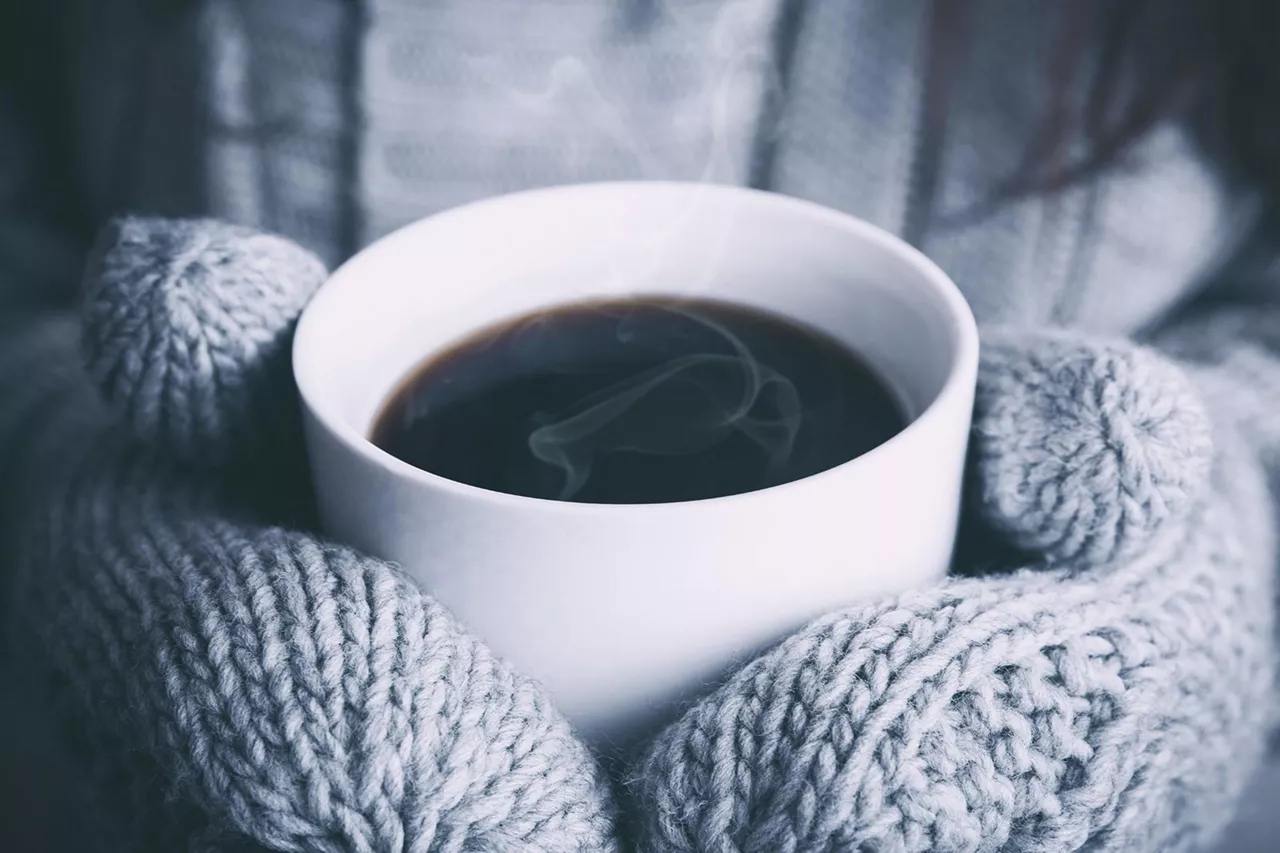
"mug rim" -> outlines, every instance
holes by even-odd
[[[603,181],[548,186],[492,196],[430,214],[398,228],[372,242],[338,266],[315,293],[298,319],[291,347],[292,371],[301,402],[317,423],[350,452],[400,478],[460,497],[559,512],[615,514],[675,510],[780,495],[825,477],[857,475],[856,469],[900,448],[940,417],[952,399],[972,392],[970,377],[976,373],[979,345],[978,327],[970,306],[956,284],[934,261],[899,237],[863,219],[808,200],[771,191],[739,186],[676,181]],[[324,377],[310,367],[307,353],[323,345],[327,330],[319,326],[317,306],[332,298],[341,276],[364,257],[416,238],[419,231],[436,225],[442,219],[474,214],[486,207],[567,194],[634,192],[687,192],[697,190],[781,207],[888,251],[919,271],[932,294],[944,305],[955,341],[943,385],[921,412],[893,436],[855,458],[798,479],[759,489],[715,497],[681,501],[616,504],[569,501],[512,494],[452,480],[409,464],[384,450],[322,403]]]

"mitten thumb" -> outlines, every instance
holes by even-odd
[[[1084,567],[1119,560],[1137,553],[1170,521],[1183,517],[1208,480],[1213,449],[1209,419],[1195,389],[1179,367],[1153,350],[1126,341],[1099,339],[1065,331],[985,330],[971,448],[971,505],[980,527],[1022,552],[1042,555],[1048,563]]]
[[[215,468],[242,462],[275,465],[298,454],[297,402],[290,369],[290,343],[295,323],[305,304],[327,275],[318,258],[288,239],[213,220],[180,220],[130,217],[114,220],[103,230],[88,262],[85,287],[83,344],[88,368],[108,401],[117,409],[134,434],[189,464]]]

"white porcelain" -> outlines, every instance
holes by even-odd
[[[972,314],[953,282],[927,258],[883,230],[832,210],[783,196],[724,186],[662,183],[617,183],[569,186],[519,193],[458,208],[414,223],[370,246],[336,271],[308,307],[296,332],[294,364],[323,524],[330,535],[401,566],[497,652],[543,683],[581,733],[598,745],[622,743],[673,718],[680,704],[705,693],[729,670],[826,611],[937,581],[948,569],[959,512],[962,474],[977,369],[978,337]],[[724,498],[653,505],[596,505],[523,498],[456,483],[406,465],[365,440],[388,391],[425,357],[490,322],[578,299],[639,294],[714,296],[770,309],[825,330],[861,353],[899,394],[913,421],[897,437],[851,462],[790,484]]]

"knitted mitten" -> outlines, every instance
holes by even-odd
[[[128,220],[109,231],[91,268],[84,323],[55,317],[0,338],[0,463],[17,557],[8,625],[39,690],[70,723],[68,736],[122,838],[150,849],[236,850],[605,851],[618,847],[609,795],[597,766],[535,685],[513,673],[394,568],[308,535],[286,349],[293,320],[323,271],[288,242],[216,223]],[[1205,843],[1224,822],[1261,748],[1271,671],[1271,518],[1253,433],[1215,404],[1213,426],[1185,373],[1151,349],[1057,333],[987,333],[974,437],[972,551],[984,558],[945,584],[823,618],[743,670],[656,739],[630,780],[647,851],[995,850],[1183,850]],[[1208,364],[1193,375],[1207,389],[1223,371]],[[77,367],[76,338],[84,342],[89,371]],[[1022,569],[979,576],[1013,558]]]
[[[61,318],[29,325],[6,341],[0,431],[17,564],[7,622],[15,648],[62,718],[120,850],[417,851],[609,851],[615,849],[611,796],[598,766],[538,686],[496,658],[394,567],[266,520],[267,514],[306,518],[306,509],[279,480],[295,475],[296,414],[287,348],[294,319],[325,273],[312,257],[285,240],[219,224],[126,221],[110,229],[90,267],[83,326]],[[90,370],[76,369],[83,349]]]
[[[857,607],[816,622],[748,666],[656,739],[634,777],[649,851],[799,851],[1190,851],[1206,849],[1231,818],[1235,802],[1264,749],[1274,671],[1272,506],[1253,439],[1280,437],[1258,389],[1280,390],[1280,361],[1258,349],[1250,362],[1269,382],[1246,388],[1237,375],[1201,365],[1188,374],[1151,350],[1061,334],[986,336],[973,446],[979,509],[989,524],[1029,551],[1022,568],[999,576],[957,577],[940,586]],[[1205,329],[1181,329],[1172,340],[1198,340]],[[1212,436],[1200,399],[1212,400]]]

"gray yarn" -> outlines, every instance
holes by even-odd
[[[1262,751],[1274,673],[1273,526],[1257,442],[1270,433],[1241,428],[1268,398],[1234,390],[1225,366],[1203,363],[1187,375],[1154,351],[1058,333],[987,331],[975,441],[976,502],[992,530],[1039,555],[1013,574],[961,579],[826,617],[746,667],[656,739],[630,776],[644,851],[1162,851],[1195,850],[1212,842]],[[43,695],[77,730],[73,742],[121,838],[146,849],[231,850],[600,851],[619,849],[609,794],[598,767],[535,685],[513,673],[392,567],[255,517],[211,478],[160,450],[192,451],[179,411],[148,421],[159,389],[185,387],[200,372],[178,358],[166,365],[167,383],[107,383],[116,414],[96,402],[85,376],[70,368],[77,325],[55,318],[31,324],[0,353],[0,394],[23,393],[23,408],[0,411],[17,571],[7,624]],[[196,267],[201,289],[141,265],[169,260],[128,247],[166,245],[154,220],[100,259],[115,283],[97,294],[124,293],[156,307],[170,288],[230,305],[241,287],[239,266],[255,256],[222,232],[219,264]],[[127,340],[94,327],[123,314],[101,304],[89,314],[88,340],[114,340],[116,363],[132,364],[154,339],[193,340],[169,331],[172,311],[147,315],[148,336]],[[216,360],[226,386],[259,374],[249,348]],[[244,430],[227,417],[210,421],[230,459]],[[1037,484],[1012,504],[997,484],[1021,480]],[[163,397],[166,405],[185,406],[208,390]],[[1212,440],[1197,393],[1212,401]],[[202,226],[180,224],[184,246]],[[273,483],[269,460],[257,483]]]
[[[1069,851],[1193,851],[1209,847],[1228,820],[1260,748],[1272,708],[1275,544],[1263,471],[1228,417],[1217,431],[1211,479],[1207,419],[1180,370],[1152,351],[1055,332],[1031,336],[987,332],[975,438],[981,505],[989,522],[1025,548],[1041,548],[1052,569],[1028,568],[1000,578],[964,579],[823,619],[746,668],[657,739],[634,777],[649,851]]]
[[[1192,374],[1204,377],[1200,384],[1201,395],[1215,415],[1230,421],[1260,450],[1271,469],[1280,473],[1280,405],[1280,372],[1276,368],[1277,355],[1280,351],[1280,307],[1259,305],[1214,312],[1184,322],[1162,331],[1158,338],[1159,347],[1187,363]]]
[[[651,851],[1070,851],[1187,851],[1205,849],[1227,821],[1261,744],[1269,687],[1267,640],[1271,626],[1269,541],[1244,541],[1260,550],[1242,548],[1245,524],[1265,508],[1266,492],[1249,460],[1222,456],[1210,492],[1188,518],[1131,562],[1086,574],[1021,572],[1000,579],[954,581],[942,588],[839,614],[808,629],[753,664],[658,739],[641,769],[638,783]]]
[[[1152,351],[1066,333],[1043,335],[1032,351],[1017,336],[988,334],[982,352],[984,381],[979,386],[977,406],[982,413],[974,433],[974,452],[985,473],[980,496],[985,517],[1015,545],[1057,561],[1099,563],[1131,555],[1146,544],[1145,532],[1182,514],[1207,481],[1212,453],[1209,421],[1196,393],[1178,368]]]
[[[89,260],[84,311],[87,366],[108,399],[126,412],[129,425],[141,439],[159,443],[184,461],[217,464],[228,460],[234,444],[278,445],[284,436],[298,434],[291,416],[293,395],[278,393],[291,382],[288,345],[295,319],[327,274],[319,259],[287,239],[212,220],[158,221],[124,217],[106,226]]]
[[[7,623],[33,672],[57,675],[51,700],[78,733],[83,758],[105,808],[122,810],[121,837],[145,849],[250,849],[459,853],[481,850],[606,851],[614,849],[611,799],[601,771],[538,686],[511,671],[390,565],[250,518],[209,480],[157,456],[97,403],[85,379],[63,369],[27,411],[40,411],[39,425],[4,422],[14,492],[25,498],[11,529],[19,544],[14,603]],[[158,274],[146,264],[169,259],[134,247],[165,245],[162,223],[133,221],[132,239],[115,241],[97,266],[116,273],[132,260],[139,277],[115,277],[90,305],[87,339],[116,342],[119,362],[132,365],[161,338],[175,339],[166,291],[198,293],[211,302],[192,312],[207,317],[244,290],[241,260],[261,270],[253,251],[263,238],[219,229],[203,236],[197,223],[177,223],[178,236],[224,240],[221,263],[195,266],[197,282]],[[171,360],[165,383],[109,381],[128,424],[182,452],[193,433],[171,430],[181,417],[146,419],[159,403],[152,395],[184,387],[208,362]],[[4,384],[22,386],[28,353],[55,367],[76,359],[75,325],[56,319],[14,340]],[[102,306],[113,292],[159,308],[136,338],[104,333],[92,321],[117,322],[124,312]],[[235,374],[236,358],[275,353],[272,348],[245,348],[215,357],[225,389],[259,375],[257,364]],[[300,287],[314,282],[315,266],[296,250],[274,270]],[[205,404],[201,395],[171,394],[165,405]],[[220,437],[229,453],[243,434],[240,424]],[[294,315],[281,312],[274,319],[291,327]],[[200,350],[171,346],[171,356]]]

